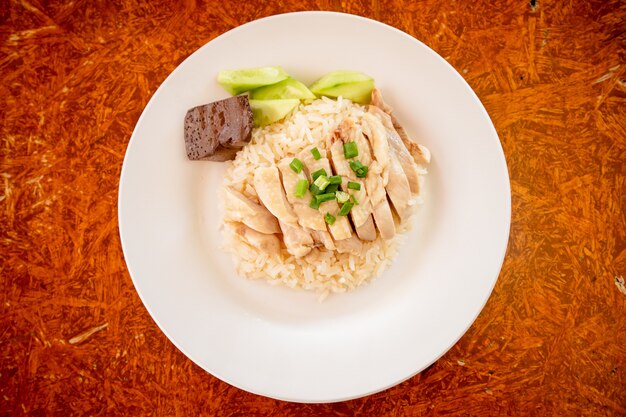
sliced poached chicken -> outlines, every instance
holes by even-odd
[[[229,187],[225,187],[224,197],[225,205],[225,221],[231,221],[240,222],[261,233],[269,234],[280,233],[280,228],[276,217],[264,206],[254,202],[239,192]]]
[[[313,239],[308,231],[299,226],[297,217],[293,211],[285,195],[278,168],[275,166],[257,168],[254,175],[254,186],[261,201],[267,208],[279,221],[280,228],[283,234],[283,239],[288,252],[297,257],[304,256],[310,252],[314,245]]]
[[[388,182],[389,176],[389,148],[384,127],[378,118],[368,113],[363,116],[363,130],[370,146],[369,150],[372,161],[369,166],[369,170],[365,180],[366,187],[372,206],[374,220],[382,238],[386,240],[392,239],[395,235],[395,226],[390,206],[388,202],[385,188]]]
[[[361,130],[357,131],[354,121],[351,119],[345,119],[340,125],[335,135],[331,136],[329,143],[332,165],[336,174],[342,176],[341,190],[355,196],[358,203],[354,205],[350,212],[350,216],[356,232],[360,239],[368,241],[373,241],[376,237],[376,231],[371,213],[372,209],[369,197],[363,184],[360,190],[350,190],[347,186],[349,181],[357,182],[361,185],[361,179],[357,178],[344,154],[344,143],[356,142],[354,139],[357,134],[362,135]]]

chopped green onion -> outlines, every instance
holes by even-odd
[[[361,184],[357,182],[348,181],[347,187],[348,189],[359,190],[361,189]]]
[[[350,199],[355,205],[359,205],[359,203],[355,196],[353,195],[351,195]]]
[[[321,155],[320,152],[317,147],[315,147],[310,150],[315,160],[317,160],[321,159]]]
[[[342,191],[338,191],[337,193],[336,191],[336,197],[338,202],[343,204],[343,203],[347,202],[350,198],[350,195],[347,193]]]
[[[350,159],[355,157],[359,155],[357,145],[355,142],[348,142],[350,143],[346,143],[343,145],[344,153],[346,159]]]
[[[322,175],[326,177],[328,177],[326,171],[322,168],[318,170],[312,173],[311,172],[312,181],[314,182],[318,177]]]
[[[351,169],[355,172],[364,166],[360,161],[356,160],[354,161],[350,161],[349,164]]]
[[[314,195],[311,200],[309,206],[310,207],[314,209],[318,209],[320,206],[320,204],[317,199],[315,195]]]
[[[334,184],[330,183],[332,184],[328,185],[324,191],[327,193],[335,192],[338,190],[339,186],[339,184]]]
[[[338,213],[338,216],[347,216],[354,204],[352,202],[348,201],[349,202],[344,203]]]
[[[330,184],[341,184],[342,180],[341,176],[337,175],[333,176],[328,177]]]
[[[322,175],[318,177],[317,178],[314,182],[314,183],[320,190],[324,191],[329,184],[330,186],[330,182],[326,176]]]
[[[330,213],[326,213],[325,218],[326,223],[330,224],[328,225],[332,225],[334,224],[336,220],[335,216],[331,215]]]
[[[323,190],[319,189],[315,183],[311,183],[309,190],[314,196],[323,193]]]
[[[294,195],[299,198],[300,198],[304,197],[308,188],[308,181],[305,179],[299,179],[296,185],[296,189]]]
[[[321,194],[316,196],[317,202],[320,204],[335,199],[335,193],[324,193],[326,194]]]
[[[350,165],[351,169],[355,172],[357,177],[360,178],[364,178],[366,175],[368,171],[368,167],[364,165],[359,161],[358,160],[356,161],[350,161]]]
[[[304,166],[302,162],[299,159],[295,158],[294,158],[289,165],[294,172],[299,173],[301,172]]]

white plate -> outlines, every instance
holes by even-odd
[[[211,374],[239,388],[273,398],[303,402],[331,402],[359,397],[388,388],[414,375],[438,359],[463,335],[485,304],[496,281],[504,257],[510,225],[510,191],[506,163],[496,131],[480,101],[459,74],[431,49],[403,32],[371,20],[350,15],[324,12],[306,12],[274,16],[249,23],[221,35],[192,54],[169,76],[150,100],[137,124],[128,147],[120,179],[119,202],[120,233],[127,266],[142,301],[163,332],[188,357]],[[183,141],[183,119],[188,108],[229,96],[215,81],[219,70],[281,64],[290,74],[307,83],[333,69],[355,69],[371,75],[411,135],[431,149],[433,160],[427,180],[426,201],[417,216],[414,228],[391,268],[369,285],[348,294],[334,295],[321,304],[312,293],[299,292],[237,277],[231,259],[219,249],[217,191],[223,171],[223,164],[187,161]]]

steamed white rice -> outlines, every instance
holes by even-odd
[[[229,223],[224,223],[224,249],[233,255],[238,274],[251,279],[265,279],[271,284],[282,284],[288,287],[315,291],[322,299],[332,292],[345,292],[368,282],[388,266],[396,254],[401,234],[397,234],[394,239],[386,241],[378,237],[374,242],[364,242],[362,254],[358,256],[317,248],[305,257],[296,258],[283,247],[279,257],[273,257],[249,245],[240,238]],[[273,165],[283,158],[292,157],[302,150],[314,148],[327,149],[325,139],[331,135],[341,121],[347,117],[358,119],[366,112],[366,108],[346,100],[332,100],[324,97],[309,104],[301,104],[284,121],[253,130],[252,141],[241,150],[227,168],[223,185],[241,192],[252,200],[259,202],[253,184],[254,170],[259,167]]]

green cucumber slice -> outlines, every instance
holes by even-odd
[[[288,78],[289,75],[279,66],[271,66],[267,67],[261,67],[219,71],[217,79],[218,83],[232,95],[237,95],[243,92],[251,90],[262,86],[274,84]]]
[[[316,81],[309,87],[311,91],[317,95],[321,95],[319,91],[344,84],[355,83],[372,80],[372,77],[360,72],[344,70],[339,70],[328,73]]]
[[[255,89],[250,92],[250,99],[259,100],[290,99],[314,99],[317,97],[302,83],[292,78],[288,78],[286,79],[274,84],[261,87]]]
[[[369,80],[353,83],[343,84],[317,91],[316,94],[320,96],[325,96],[335,98],[341,96],[356,103],[363,104],[369,104],[371,98],[371,94],[374,87],[374,80]]]
[[[300,99],[281,99],[279,100],[249,100],[253,115],[255,126],[264,126],[273,123],[282,119],[300,103]]]

